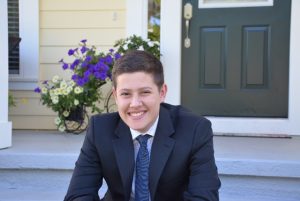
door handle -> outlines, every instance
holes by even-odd
[[[184,40],[184,44],[185,48],[189,48],[191,45],[191,39],[189,37],[189,31],[190,21],[192,17],[192,8],[193,8],[191,3],[186,3],[184,6],[184,14],[185,24],[186,32],[186,36]]]

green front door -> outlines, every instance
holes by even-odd
[[[291,0],[274,0],[274,6],[252,7],[220,8],[198,8],[198,0],[183,0],[183,6],[188,2],[192,3],[193,7],[193,15],[189,25],[190,48],[186,48],[183,43],[186,36],[186,22],[183,18],[182,25],[182,71],[181,100],[182,104],[199,114],[210,116],[247,117],[288,117],[288,88],[289,54],[290,18]]]

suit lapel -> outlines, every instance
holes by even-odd
[[[115,133],[116,137],[117,138],[113,140],[113,143],[114,151],[117,162],[122,180],[123,186],[124,186],[125,194],[126,199],[129,200],[129,198],[131,191],[133,175],[134,167],[134,149],[133,145],[132,138],[129,128],[127,127],[123,121],[120,121]]]
[[[157,128],[152,146],[151,150],[151,154],[149,172],[149,180],[150,194],[153,201],[157,187],[158,182],[162,172],[164,168],[175,143],[174,139],[170,137],[174,132],[173,124],[172,123],[171,118],[168,112],[165,108],[161,107],[160,112],[159,120]]]

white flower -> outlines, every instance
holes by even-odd
[[[61,119],[58,117],[57,116],[54,120],[55,124],[58,125],[61,123]]]
[[[62,90],[62,94],[64,95],[68,95],[69,93],[69,92],[66,88]]]
[[[128,48],[128,46],[126,42],[123,47],[124,50],[127,50]]]
[[[68,95],[73,89],[73,87],[69,86],[65,89],[68,91]]]
[[[69,116],[69,112],[68,111],[64,111],[63,114],[63,116],[68,117]]]
[[[51,99],[53,103],[53,104],[57,104],[59,101],[59,100],[58,96],[54,96],[52,97],[51,98]]]
[[[79,102],[76,98],[74,101],[74,105],[76,106],[80,103]]]
[[[42,94],[46,94],[48,91],[49,90],[45,87],[41,87],[43,88],[41,90]]]
[[[57,83],[59,79],[59,77],[60,76],[57,75],[53,76],[52,81],[53,83]]]
[[[74,90],[75,94],[79,94],[83,92],[83,88],[78,86],[74,88]]]
[[[66,128],[64,125],[60,125],[58,129],[60,132],[64,132]]]
[[[159,46],[160,45],[159,41],[154,41],[153,43]]]
[[[137,49],[140,50],[144,51],[144,50],[143,46],[141,46]]]
[[[53,89],[52,88],[49,92],[49,93],[51,97],[55,95],[55,93]]]
[[[60,91],[59,88],[55,88],[57,89],[54,89],[54,95],[56,96],[60,95]]]
[[[74,87],[76,83],[75,83],[72,79],[69,83],[71,87]]]
[[[64,89],[65,88],[68,86],[65,80],[63,80],[60,84],[60,88]]]
[[[155,44],[151,41],[148,42],[149,47],[153,47],[154,45]]]

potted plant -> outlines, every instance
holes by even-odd
[[[90,47],[87,46],[87,40],[81,40],[79,46],[68,51],[68,55],[74,57],[73,63],[66,63],[63,58],[60,61],[63,70],[71,71],[71,78],[68,80],[63,79],[56,75],[50,80],[45,80],[35,90],[35,92],[40,93],[42,104],[50,108],[58,114],[54,121],[59,131],[63,132],[80,133],[86,129],[89,118],[85,109],[90,108],[92,113],[99,113],[104,112],[96,105],[104,99],[100,89],[105,84],[111,81],[111,73],[115,61],[128,51],[136,49],[148,51],[159,58],[160,54],[159,49],[159,42],[147,40],[145,40],[140,37],[133,35],[133,36],[123,39],[117,41],[113,47],[117,50],[111,49],[106,53],[102,52],[98,52],[94,46]],[[109,106],[108,106],[111,95],[111,93],[105,103],[106,112],[109,112]]]

